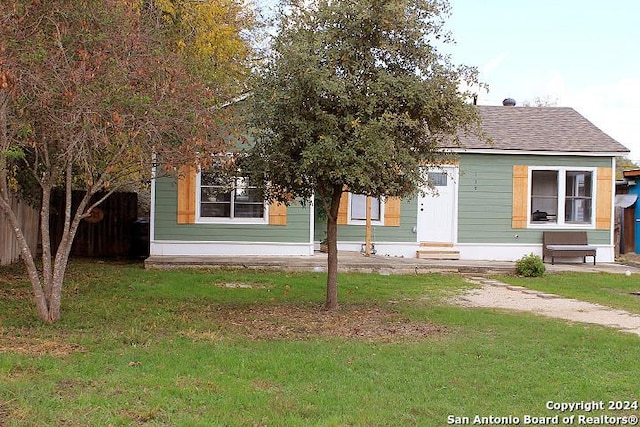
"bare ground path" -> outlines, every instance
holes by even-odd
[[[467,280],[482,287],[470,290],[455,300],[457,304],[469,307],[497,308],[510,310],[530,312],[549,317],[564,319],[570,321],[596,324],[615,328],[622,331],[640,335],[640,315],[633,314],[623,310],[615,309],[597,304],[566,298],[553,294],[547,294],[522,287],[509,285],[495,280],[481,277],[473,277]]]

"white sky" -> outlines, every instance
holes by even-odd
[[[591,0],[450,0],[453,14],[447,21],[447,26],[457,43],[445,50],[452,55],[454,63],[476,66],[480,69],[480,79],[489,85],[489,92],[481,93],[478,103],[482,105],[501,105],[503,98],[515,98],[519,106],[538,97],[556,102],[558,106],[566,106],[574,108],[597,126],[631,150],[629,158],[640,163],[640,21],[640,0],[611,0],[607,2]],[[255,0],[265,9],[278,0]]]
[[[489,84],[489,93],[480,94],[479,105],[501,105],[503,98],[512,97],[520,104],[538,97],[557,101],[558,106],[573,107],[597,126],[631,150],[629,158],[640,161],[640,22],[640,3],[636,0],[612,0],[608,2],[588,0],[452,0],[452,15],[446,23],[456,41],[456,46],[451,49],[454,62],[478,66],[481,80]]]

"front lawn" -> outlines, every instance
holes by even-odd
[[[386,276],[344,273],[340,278],[340,311],[328,314],[320,310],[324,295],[324,275],[235,271],[144,271],[139,265],[86,262],[73,262],[66,288],[61,323],[45,327],[36,320],[24,274],[15,267],[0,269],[0,426],[134,426],[446,426],[448,417],[563,415],[545,407],[547,401],[638,400],[640,337],[600,327],[562,322],[530,315],[452,306],[446,300],[470,286],[457,275]],[[600,411],[597,415],[638,414],[634,411]]]

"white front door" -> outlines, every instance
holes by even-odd
[[[456,201],[458,174],[458,168],[454,166],[444,166],[439,168],[433,168],[426,171],[433,186],[426,195],[419,195],[418,202],[417,231],[418,242],[441,243],[450,244],[455,242]]]

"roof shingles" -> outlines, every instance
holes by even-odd
[[[598,128],[572,108],[562,107],[516,107],[494,106],[478,106],[484,132],[492,138],[490,143],[474,135],[461,135],[461,149],[501,150],[594,153],[628,153],[628,149]]]

